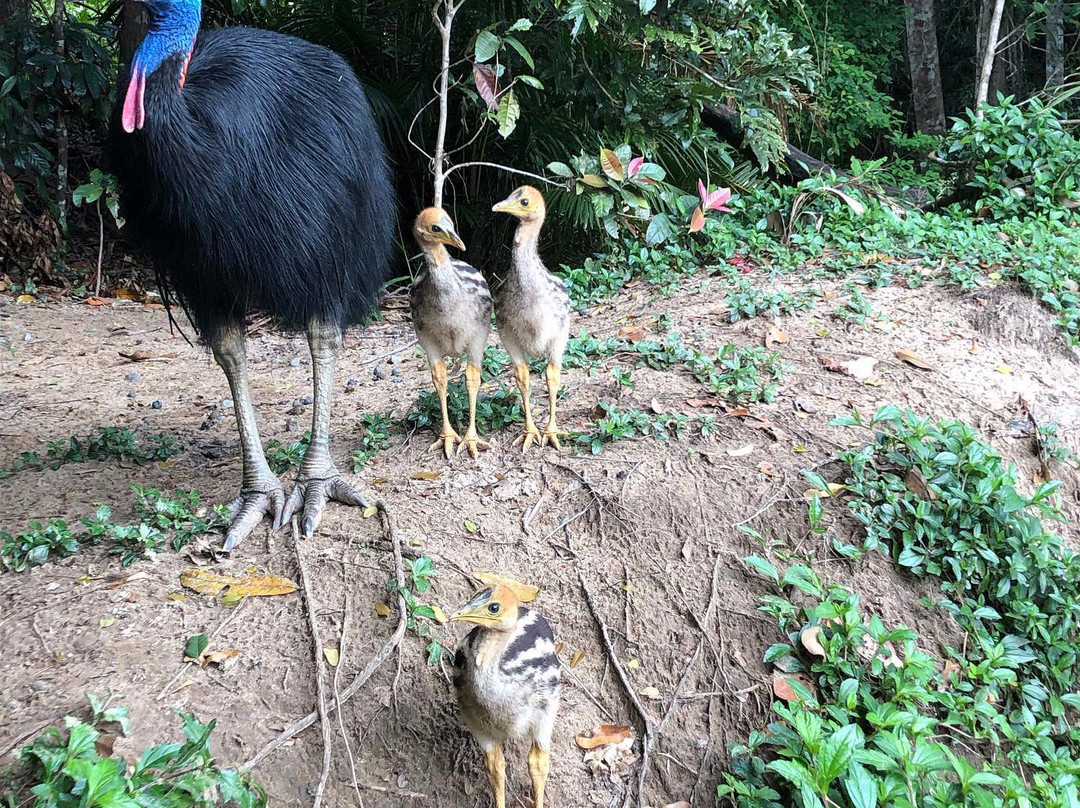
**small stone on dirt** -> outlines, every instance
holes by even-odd
[[[291,433],[297,432],[299,428],[298,425],[298,421],[296,417],[291,417],[287,419],[285,431]]]
[[[132,382],[136,382],[140,380],[140,375],[133,372],[129,372],[124,377],[126,381]]]
[[[139,393],[135,390],[131,390],[127,395],[127,397],[133,399],[137,398],[138,394]]]
[[[395,367],[391,369],[391,375],[395,377],[397,377],[401,375],[400,370],[399,368]]]
[[[159,400],[154,400],[151,405],[153,409],[158,410],[162,409],[162,402]]]
[[[52,683],[42,680],[35,680],[30,685],[30,689],[35,692],[46,692],[53,689]]]
[[[373,375],[376,380],[382,380],[386,378],[386,372],[384,368],[378,365],[373,371]]]
[[[231,409],[234,405],[233,399],[224,399],[219,406],[223,409]]]
[[[307,405],[313,405],[313,396],[309,395],[304,397],[300,400],[302,404]]]
[[[19,709],[22,705],[22,703],[14,698],[5,703],[5,709],[13,711]]]
[[[290,360],[290,367],[299,367],[301,363],[301,360],[298,356]]]
[[[796,411],[812,414],[816,413],[818,409],[809,399],[802,397],[797,397],[794,401],[794,407]]]

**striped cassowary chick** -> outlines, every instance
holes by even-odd
[[[447,457],[451,456],[455,441],[460,441],[458,453],[467,446],[473,458],[477,457],[479,448],[489,448],[490,444],[478,438],[475,423],[477,393],[480,386],[482,361],[491,326],[492,300],[486,281],[480,272],[463,261],[450,259],[445,244],[464,250],[465,246],[456,233],[453,222],[444,210],[432,207],[422,211],[414,221],[413,234],[425,255],[426,267],[413,283],[410,299],[413,327],[418,340],[427,356],[434,385],[440,398],[442,421],[441,435],[431,446],[432,451],[441,445]],[[452,428],[448,414],[446,357],[458,357],[463,353],[467,354],[466,383],[469,399],[469,424],[464,439]]]
[[[511,739],[530,741],[529,766],[536,808],[543,808],[544,791],[549,769],[549,758],[553,728],[559,704],[560,671],[551,628],[541,615],[521,605],[517,596],[506,586],[499,584],[480,592],[450,619],[476,624],[456,652],[454,681],[462,718],[484,753],[486,772],[493,790],[496,808],[505,808],[505,761],[502,744]]]
[[[200,32],[201,0],[147,0],[151,25],[121,86],[109,133],[109,162],[119,181],[121,206],[131,234],[152,259],[167,304],[173,289],[226,374],[235,404],[243,457],[243,477],[224,547],[233,549],[269,514],[277,528],[299,514],[304,535],[312,535],[330,498],[351,505],[365,504],[361,495],[343,479],[328,453],[331,396],[335,361],[346,325],[360,322],[371,309],[387,273],[395,206],[387,157],[366,96],[350,66],[329,50],[279,33],[236,27]],[[268,312],[286,330],[306,330],[312,358],[314,405],[311,440],[289,498],[267,463],[256,425],[246,369],[244,316],[250,311]]]
[[[561,448],[556,420],[556,398],[561,385],[561,364],[570,329],[570,302],[564,284],[548,271],[538,253],[538,239],[545,217],[545,204],[541,193],[531,186],[522,186],[501,202],[492,207],[493,211],[507,213],[519,219],[514,241],[510,271],[495,293],[495,313],[499,336],[511,358],[516,381],[521,392],[526,421],[524,434],[519,437],[524,452],[534,441],[541,446],[549,442],[557,449]],[[548,421],[542,436],[533,422],[530,403],[530,379],[528,358],[541,356],[547,360],[545,373],[550,405]]]

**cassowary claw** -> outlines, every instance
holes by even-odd
[[[290,521],[294,515],[300,514],[300,534],[305,538],[311,538],[314,532],[320,525],[323,511],[327,502],[332,500],[350,506],[370,507],[368,501],[336,472],[333,476],[326,478],[299,478],[274,526],[275,531]]]
[[[279,485],[266,491],[251,490],[244,491],[229,504],[231,524],[225,538],[223,550],[228,553],[245,540],[266,516],[272,516],[276,525],[284,509],[285,497],[283,488]]]

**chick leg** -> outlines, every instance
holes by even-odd
[[[467,446],[471,455],[474,459],[478,457],[478,449],[489,449],[491,444],[478,438],[475,424],[477,396],[481,381],[481,372],[479,367],[471,363],[466,366],[466,384],[469,400],[469,425],[465,435],[457,450],[459,454]]]
[[[548,751],[534,743],[530,751],[528,762],[533,788],[535,808],[543,808],[545,786],[549,771],[550,756]]]
[[[455,440],[460,442],[461,438],[451,425],[448,413],[447,392],[448,387],[446,367],[443,361],[439,359],[431,368],[431,374],[433,382],[439,396],[442,416],[442,430],[439,438],[430,446],[429,451],[433,451],[442,444],[446,458],[452,457]]]
[[[301,533],[306,538],[310,538],[319,525],[326,502],[332,500],[348,505],[367,507],[368,503],[351,485],[344,480],[332,460],[328,450],[333,380],[336,357],[342,343],[342,331],[338,325],[313,321],[309,324],[308,337],[312,360],[314,383],[314,407],[310,442],[301,464],[297,480],[279,520],[274,524],[276,529],[289,522],[294,514],[301,513]]]
[[[549,442],[557,450],[561,449],[559,438],[560,432],[556,425],[556,411],[557,397],[561,384],[561,370],[558,364],[549,363],[546,367],[545,373],[549,397],[550,408],[548,421],[540,442],[542,446]]]
[[[530,376],[528,364],[522,363],[515,366],[514,371],[515,379],[521,393],[523,409],[525,416],[525,432],[514,441],[515,446],[518,441],[522,441],[522,452],[527,451],[534,441],[539,445],[542,438],[532,418],[530,398]]]
[[[489,749],[485,751],[485,768],[493,793],[496,808],[506,808],[505,791],[505,759],[501,745],[495,744]]]
[[[282,485],[267,463],[256,424],[248,383],[245,337],[242,327],[226,328],[213,337],[211,346],[217,363],[221,366],[228,380],[235,408],[243,456],[243,471],[240,495],[229,506],[233,520],[225,538],[224,549],[230,551],[245,539],[262,520],[265,514],[280,518],[285,500]]]

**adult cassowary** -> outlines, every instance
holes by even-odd
[[[200,32],[201,0],[149,0],[151,25],[121,86],[109,134],[110,163],[119,180],[122,210],[133,235],[152,258],[167,303],[171,286],[229,379],[243,451],[243,478],[224,548],[233,549],[269,514],[276,530],[299,513],[303,535],[310,536],[318,526],[326,500],[366,506],[362,496],[342,479],[327,450],[335,359],[347,324],[359,322],[371,308],[386,274],[393,227],[394,205],[387,158],[366,97],[352,70],[339,56],[321,47],[277,33],[238,27]],[[246,371],[244,316],[253,309],[273,315],[286,329],[307,331],[313,365],[314,405],[311,439],[289,498],[266,461],[255,420]]]

